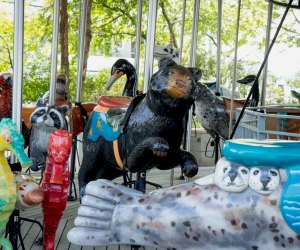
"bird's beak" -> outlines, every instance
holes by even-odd
[[[106,91],[107,91],[111,88],[115,81],[117,81],[120,77],[124,75],[124,72],[120,71],[117,70],[116,72],[112,74],[110,78],[107,82],[105,86]]]

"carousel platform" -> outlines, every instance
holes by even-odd
[[[78,199],[75,201],[68,201],[66,209],[60,222],[57,232],[56,231],[55,248],[57,250],[130,250],[132,246],[124,245],[115,245],[96,247],[83,247],[71,244],[67,238],[67,234],[70,229],[74,226],[74,220],[77,214],[77,210],[79,206],[79,201]],[[35,223],[30,222],[21,220],[21,234],[24,244],[26,250],[42,250],[42,245],[38,243],[42,235],[42,232],[39,226]],[[152,169],[147,175],[147,180],[159,184],[164,187],[170,186],[170,181],[171,171],[161,171],[156,169]],[[42,224],[43,218],[42,210],[41,206],[39,206],[34,208],[19,212],[21,217],[41,222]],[[193,180],[209,174],[213,172],[214,167],[200,167],[198,175],[194,178],[187,181],[191,181]],[[186,180],[180,180],[179,176],[181,172],[180,168],[176,168],[174,172],[174,179],[173,185],[181,184]],[[159,250],[159,248],[147,247],[141,247],[137,249],[150,250]],[[147,185],[147,192],[155,189],[152,185]],[[114,181],[121,183],[122,179],[120,178]],[[75,179],[76,181],[76,187],[78,187],[77,182],[77,175]],[[18,249],[22,249],[20,242]]]

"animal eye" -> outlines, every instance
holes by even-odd
[[[169,71],[168,74],[170,76],[175,74],[175,72],[173,71]]]
[[[244,174],[248,174],[248,171],[244,169],[243,169],[240,171]]]
[[[223,169],[223,171],[225,174],[228,168],[227,167]]]
[[[42,110],[37,111],[37,115],[42,116],[44,113],[45,115],[46,110],[45,112],[45,109],[40,109]]]
[[[5,137],[5,140],[7,144],[11,144],[12,142],[12,138],[8,135],[3,136]]]
[[[272,170],[271,169],[270,174],[273,176],[277,176],[278,174],[276,171]]]
[[[50,117],[54,120],[58,118],[58,115],[52,112],[50,113]]]
[[[255,175],[257,175],[259,172],[259,170],[256,170],[252,173]]]

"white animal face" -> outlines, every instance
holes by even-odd
[[[216,169],[214,175],[214,184],[216,185],[223,190],[230,192],[241,192],[245,190],[248,186],[249,178],[249,170],[246,166],[239,165],[233,162],[228,161],[224,158],[222,158],[217,162],[216,166]]]
[[[278,170],[274,168],[270,167],[259,167],[261,168],[256,167],[252,167],[250,170],[249,183],[250,188],[251,188],[255,191],[261,194],[269,194],[276,190],[279,186],[280,182],[280,175]]]

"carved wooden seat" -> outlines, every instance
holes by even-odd
[[[132,100],[132,98],[125,96],[100,96],[97,101],[98,105],[103,107],[110,108],[116,108],[129,106]]]

